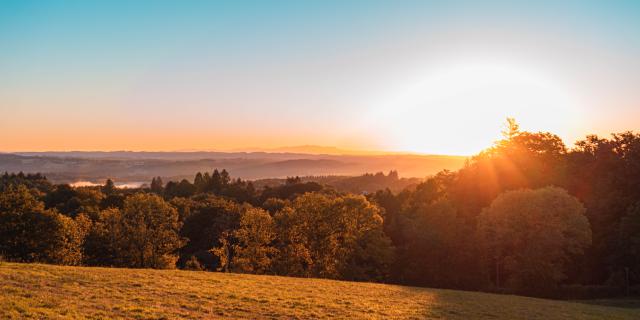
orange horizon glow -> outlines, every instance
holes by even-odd
[[[467,3],[465,7],[417,2],[400,6],[392,3],[350,4],[225,4],[213,2],[184,5],[175,3],[157,4],[154,10],[135,4],[47,3],[31,6],[17,2],[0,11],[0,117],[0,152],[39,151],[153,151],[278,149],[284,146],[330,146],[356,153],[404,153],[472,156],[498,141],[506,117],[514,117],[525,131],[556,133],[569,148],[590,134],[608,137],[610,133],[640,130],[640,55],[639,20],[629,14],[638,8],[608,7],[604,4],[564,5]]]

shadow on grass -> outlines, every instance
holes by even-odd
[[[630,297],[628,298],[618,298],[606,299],[584,300],[573,300],[573,302],[584,304],[604,306],[611,307],[625,308],[630,309],[640,309],[640,297]]]

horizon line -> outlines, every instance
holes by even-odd
[[[307,145],[294,146],[269,148],[256,147],[225,149],[192,149],[170,150],[158,150],[140,149],[136,150],[130,149],[118,149],[106,150],[94,149],[54,150],[50,149],[44,150],[18,150],[12,151],[4,150],[0,150],[0,153],[10,154],[31,153],[89,153],[93,152],[108,153],[115,153],[119,152],[128,153],[196,153],[200,152],[207,153],[250,153],[291,154],[324,155],[364,156],[391,156],[393,155],[430,156],[470,157],[474,155],[464,154],[450,154],[430,153],[400,150],[389,151],[379,150],[345,149],[331,146]],[[313,148],[334,149],[334,152],[317,152],[294,149],[303,147]]]

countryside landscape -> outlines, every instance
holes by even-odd
[[[0,319],[640,319],[640,90],[640,6],[633,2],[367,1],[15,1],[0,2],[0,186]]]

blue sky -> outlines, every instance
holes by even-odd
[[[587,134],[640,129],[640,24],[640,1],[536,1],[528,2],[430,1],[0,1],[0,113],[0,135],[11,138],[0,142],[0,150],[132,149],[137,150],[221,149],[308,144],[333,145],[346,148],[400,150],[419,152],[469,154],[491,144],[505,116],[517,116],[525,129],[556,131],[570,144]],[[492,82],[487,94],[464,96]],[[504,96],[500,92],[512,82],[519,85]]]

